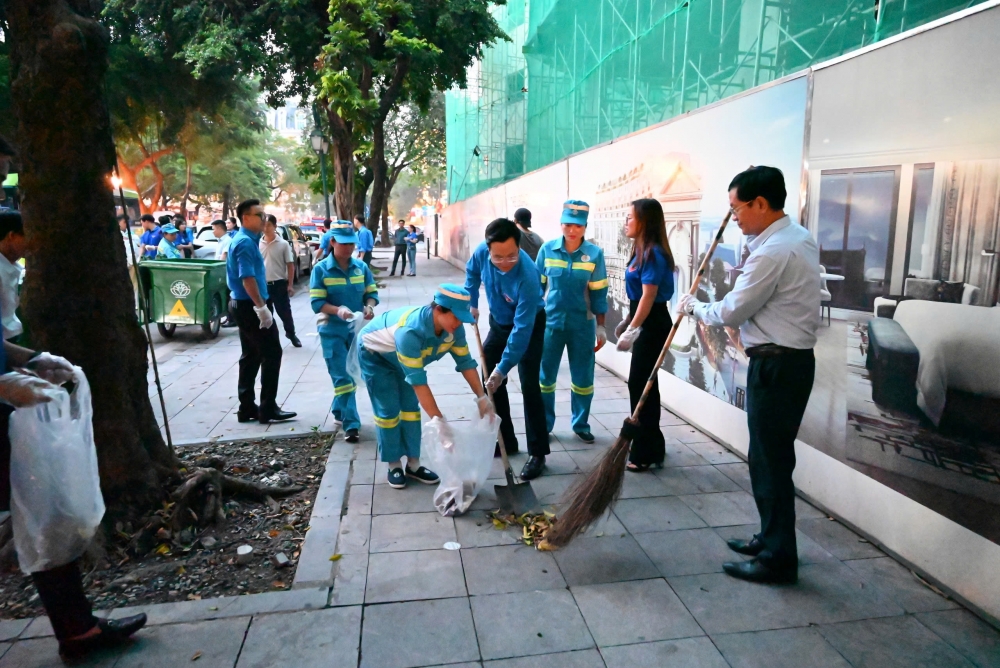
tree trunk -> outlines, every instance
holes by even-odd
[[[353,126],[342,119],[326,102],[323,106],[326,113],[332,137],[331,147],[334,183],[334,208],[337,216],[344,220],[352,220],[355,212],[362,213],[364,209],[355,210],[354,188],[355,172],[355,161],[354,157],[355,141],[353,134]]]
[[[374,232],[379,231],[379,220],[386,205],[387,165],[385,155],[385,130],[384,121],[373,124],[372,133],[372,147],[371,162],[373,181],[369,217],[367,224],[368,228]],[[386,235],[383,239],[383,246],[387,243],[388,238]]]
[[[185,154],[186,176],[185,187],[181,201],[180,212],[187,219],[187,210],[192,180],[192,164],[189,158]]]
[[[109,36],[94,18],[89,0],[7,0],[13,105],[21,147],[20,186],[25,193],[22,208],[27,239],[27,267],[21,300],[35,347],[67,357],[85,370],[92,392],[94,432],[108,519],[132,516],[161,503],[164,478],[177,467],[174,454],[164,443],[148,397],[146,344],[135,316],[134,301],[108,179],[115,161],[109,113],[103,94]],[[80,239],[87,239],[87,252],[80,252]]]
[[[355,181],[355,186],[353,212],[354,211],[362,215],[365,210],[365,206],[369,189],[371,185],[373,176],[373,172],[370,166],[366,164],[363,169],[359,169]]]
[[[230,215],[230,201],[232,197],[232,190],[230,185],[226,185],[222,195],[223,204],[222,213],[222,219],[227,222]]]

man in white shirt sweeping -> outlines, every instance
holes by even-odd
[[[795,464],[794,442],[811,392],[815,371],[814,349],[820,309],[820,271],[817,245],[808,230],[792,222],[783,210],[787,192],[781,171],[773,167],[758,166],[736,175],[729,187],[732,217],[746,236],[751,252],[734,287],[721,301],[705,304],[686,294],[680,301],[680,310],[708,325],[739,327],[741,340],[750,360],[747,379],[747,412],[750,437],[748,463],[754,497],[761,519],[761,531],[750,540],[729,540],[729,548],[755,559],[724,564],[725,573],[740,579],[765,583],[795,583],[797,578],[793,472]]]

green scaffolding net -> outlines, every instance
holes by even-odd
[[[725,98],[985,1],[971,0],[510,0],[494,10],[498,22],[512,39],[487,49],[482,59],[470,69],[468,88],[447,93],[448,188],[450,201],[461,200],[577,152]]]

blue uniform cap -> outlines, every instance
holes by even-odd
[[[164,234],[172,234],[179,233],[179,231],[171,222],[161,227],[161,232]]]
[[[341,220],[337,220],[332,222],[330,229],[334,239],[338,243],[353,244],[357,244],[358,238],[355,230],[353,226],[349,221]]]
[[[446,283],[440,285],[435,293],[434,299],[435,303],[452,311],[461,322],[466,323],[473,323],[474,319],[471,313],[471,300],[470,293],[463,287],[454,284]]]
[[[587,226],[589,211],[589,206],[586,202],[578,200],[569,200],[564,203],[560,221],[561,224],[571,224]]]

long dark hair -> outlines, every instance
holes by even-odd
[[[639,232],[634,241],[633,251],[629,261],[630,265],[635,257],[639,257],[640,266],[649,259],[655,246],[660,246],[669,261],[671,270],[674,266],[674,260],[667,236],[663,211],[660,203],[657,199],[642,198],[632,202],[636,219],[639,225]]]

